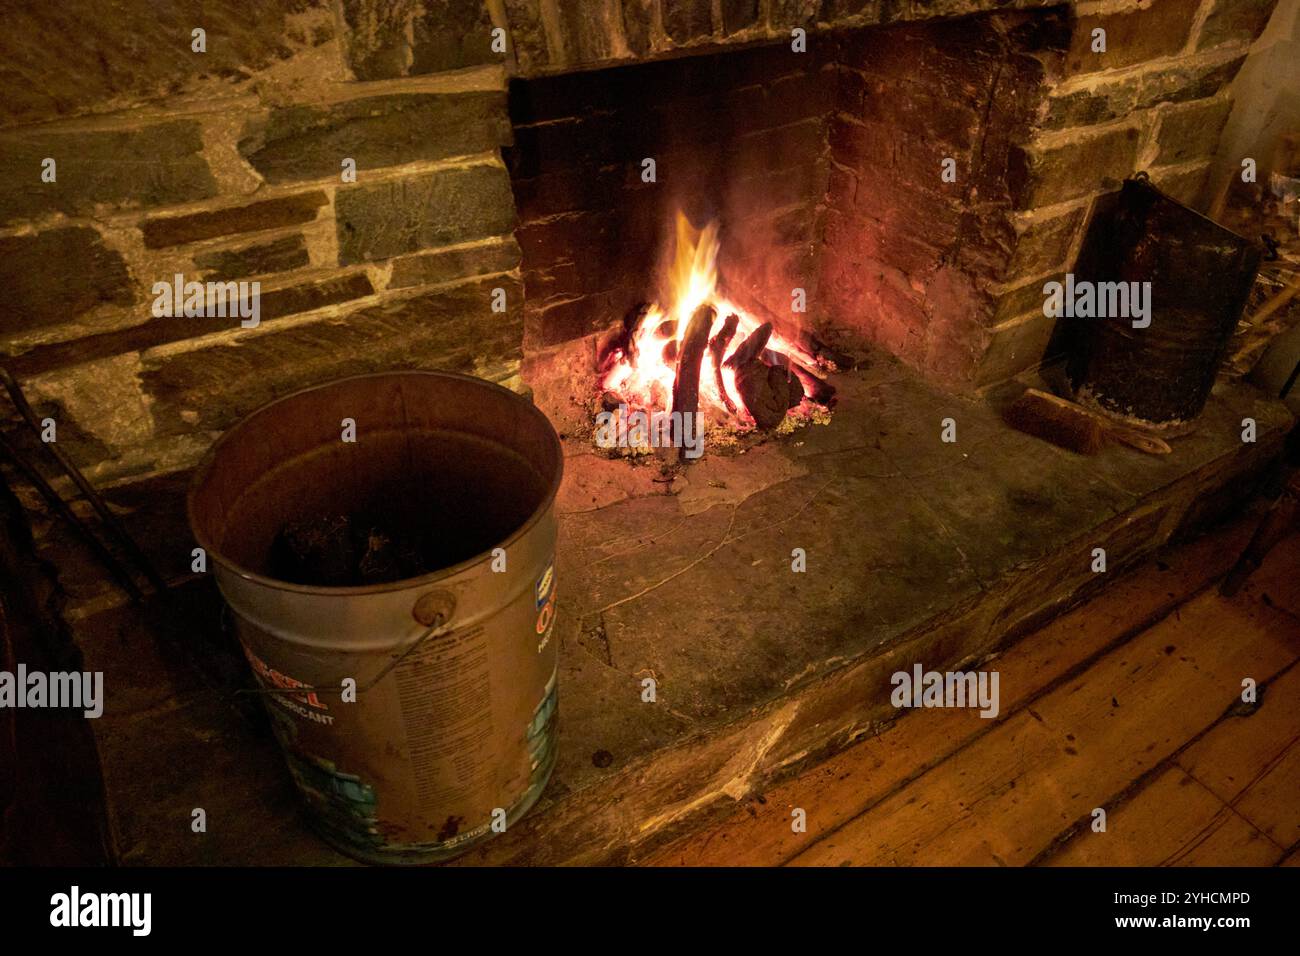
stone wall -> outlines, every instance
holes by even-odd
[[[986,349],[986,329],[993,307],[988,284],[1000,280],[1014,258],[1033,254],[1020,250],[1013,212],[1017,151],[1028,139],[1035,114],[1044,107],[1050,65],[1061,58],[1070,36],[1070,23],[1057,11],[1032,15],[991,15],[924,25],[899,25],[860,31],[845,41],[837,59],[835,109],[830,128],[831,174],[823,213],[818,304],[824,338],[849,350],[866,345],[885,349],[949,386],[968,387]]]
[[[360,79],[395,78],[496,60],[486,34],[492,25],[501,27],[510,38],[506,54],[513,72],[522,76],[549,75],[789,39],[794,28],[815,36],[831,30],[1017,8],[1046,7],[1062,0],[484,0],[424,0],[341,0],[342,20],[349,29],[345,49],[350,69]]]
[[[1186,203],[1202,207],[1211,158],[1232,104],[1227,88],[1275,4],[1270,0],[1109,0],[1075,4],[1069,20],[994,18],[984,28],[947,26],[864,31],[861,50],[840,59],[840,104],[832,130],[832,175],[821,260],[821,314],[831,336],[885,348],[952,388],[993,384],[1053,356],[1055,322],[1042,314],[1044,282],[1059,278],[1074,261],[1091,201],[1136,171],[1147,170],[1157,184]],[[913,72],[889,65],[910,43]],[[956,159],[956,181],[941,181],[940,162]],[[1094,30],[1105,30],[1105,52],[1093,52]],[[908,221],[927,224],[919,234],[906,228]]]
[[[707,121],[663,126],[654,148],[670,161],[682,136],[751,135],[747,148],[727,154],[740,180],[748,157],[793,157],[796,141],[821,124],[804,160],[748,170],[754,185],[720,195],[736,237],[726,253],[755,291],[801,285],[809,291],[809,319],[828,331],[854,330],[958,388],[999,380],[1042,360],[1052,332],[1041,312],[1041,285],[1072,261],[1090,199],[1141,167],[1182,198],[1196,197],[1229,105],[1226,89],[1275,0],[1096,0],[1072,5],[1081,18],[1061,40],[1030,58],[1009,54],[1005,34],[985,35],[999,82],[962,100],[968,112],[985,103],[1025,125],[1023,141],[964,143],[970,155],[1005,157],[1005,176],[987,192],[975,177],[942,194],[964,223],[978,209],[984,232],[922,235],[923,243],[899,243],[887,292],[898,300],[868,316],[822,248],[860,250],[879,226],[930,213],[893,189],[887,205],[861,209],[879,169],[854,141],[885,101],[866,92],[892,48],[877,41],[828,66],[846,35],[915,29],[897,22],[1049,5],[1035,0],[524,0],[182,0],[162,10],[144,0],[123,0],[107,18],[92,4],[23,1],[9,6],[0,45],[0,281],[9,294],[0,321],[0,358],[24,381],[41,413],[57,419],[62,446],[102,486],[189,468],[220,431],[265,400],[326,377],[384,367],[451,368],[516,383],[523,344],[542,349],[590,330],[592,319],[561,308],[575,287],[631,295],[632,283],[587,287],[602,259],[531,267],[526,324],[521,251],[562,241],[535,226],[548,216],[569,216],[564,175],[592,190],[636,185],[621,156],[550,175],[528,161],[564,124],[508,112],[508,78],[525,76],[534,92],[571,81],[598,85],[615,72],[589,69],[663,59],[662,77],[693,75],[709,89]],[[186,278],[262,282],[261,326],[246,330],[229,318],[154,318],[152,285],[181,272]],[[930,163],[944,114],[894,101],[898,131],[913,123],[916,167]],[[660,177],[659,195],[630,203],[625,229],[660,230],[673,182]],[[788,49],[793,29],[808,30],[807,61],[773,70],[758,45]],[[1001,102],[1010,70],[1041,75],[1041,102]],[[937,56],[948,41],[959,56],[975,51],[965,21],[929,41]],[[934,323],[951,289],[954,262],[970,309]],[[1090,52],[1092,27],[1108,30],[1108,52]],[[763,200],[739,212],[730,197],[748,192]],[[341,177],[342,159],[356,160],[356,183]],[[700,73],[706,63],[731,77],[724,84]],[[194,50],[193,29],[205,29],[205,51]],[[46,158],[56,161],[55,181],[42,178]],[[905,82],[894,90],[931,102]],[[501,151],[512,150],[513,188]]]
[[[101,485],[191,467],[216,435],[257,406],[279,395],[330,377],[394,367],[451,369],[516,383],[523,330],[514,201],[500,149],[512,141],[503,62],[391,81],[361,82],[348,66],[335,8],[323,0],[262,0],[249,4],[177,4],[155,17],[153,4],[127,2],[121,21],[74,16],[69,5],[30,5],[4,32],[5,125],[0,138],[0,276],[9,305],[0,315],[0,361],[19,377],[40,414],[56,420],[60,445]],[[244,329],[238,317],[155,317],[153,285],[180,273],[187,279],[260,282],[260,325]],[[57,64],[33,51],[48,40],[67,60]],[[206,28],[206,52],[193,50],[192,27]],[[42,177],[47,158],[55,161],[53,182]],[[355,181],[344,175],[344,159],[355,162]]]

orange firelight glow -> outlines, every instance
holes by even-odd
[[[717,260],[720,242],[717,221],[697,231],[680,211],[676,214],[673,255],[667,281],[673,299],[669,306],[652,305],[633,332],[629,354],[620,354],[601,381],[601,388],[615,392],[631,404],[670,411],[676,367],[676,356],[693,313],[706,302],[715,309],[715,319],[709,333],[710,342],[722,329],[728,317],[735,314],[738,324],[723,357],[723,363],[762,323],[720,294],[718,289]],[[727,400],[719,393],[713,359],[706,353],[700,375],[700,410],[706,412],[707,421],[747,424],[753,422],[736,387],[734,370],[723,365],[720,373]],[[802,349],[773,330],[766,347],[812,366],[814,360]]]

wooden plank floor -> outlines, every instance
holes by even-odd
[[[647,865],[1300,865],[1300,533],[1281,542],[1239,596],[1225,600],[1215,586],[1245,544],[1253,525],[1247,522],[1223,529],[1167,554],[1115,582],[1095,599],[1018,642],[981,668],[1000,674],[1001,711],[997,719],[982,719],[974,710],[914,710],[829,760],[737,805],[730,814],[641,861]],[[1240,701],[1246,677],[1260,688],[1254,707]],[[1096,809],[1105,810],[1105,832],[1092,829]],[[799,809],[807,820],[804,833],[791,826]]]

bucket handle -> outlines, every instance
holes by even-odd
[[[359,690],[368,690],[373,687],[411,654],[423,645],[431,637],[443,630],[454,614],[456,603],[455,595],[448,591],[436,590],[424,593],[416,602],[412,609],[412,615],[417,622],[426,626],[426,630],[413,640],[411,644],[397,655],[367,683]]]
[[[412,615],[418,623],[425,625],[426,629],[415,638],[366,683],[358,687],[358,693],[374,687],[389,673],[431,637],[447,632],[446,627],[454,614],[456,603],[455,597],[450,591],[428,591],[418,599],[412,610]],[[240,692],[272,695],[301,695],[305,693],[323,693],[342,692],[342,682],[336,687],[305,686],[290,688],[260,688],[243,690]]]

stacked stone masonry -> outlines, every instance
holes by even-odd
[[[335,77],[309,81],[267,99],[238,92],[181,111],[149,101],[121,111],[0,130],[0,161],[12,174],[0,189],[0,276],[10,294],[10,307],[0,319],[4,365],[20,378],[41,415],[59,421],[61,445],[102,485],[191,466],[216,435],[266,400],[329,377],[391,367],[449,368],[505,382],[517,381],[522,335],[522,293],[513,196],[500,151],[513,137],[506,111],[506,74],[499,65],[391,84],[347,80],[338,59]],[[228,316],[156,317],[154,282],[171,282],[177,272],[187,280],[259,281],[260,324],[247,329]],[[53,182],[40,180],[45,157],[55,159]],[[355,183],[344,176],[343,160],[356,164]]]
[[[659,236],[662,208],[617,156],[567,170],[518,167],[541,136],[563,132],[512,115],[511,77],[528,79],[531,90],[603,82],[594,69],[663,59],[671,67],[744,55],[772,65],[771,82],[734,82],[732,104],[743,115],[758,113],[752,159],[772,148],[807,149],[806,161],[746,170],[766,204],[754,214],[764,241],[731,254],[751,267],[771,236],[783,252],[749,290],[762,299],[799,280],[810,292],[810,318],[826,333],[861,328],[863,306],[826,249],[849,247],[864,266],[875,243],[892,271],[872,280],[880,318],[865,337],[957,388],[995,382],[1043,360],[1053,329],[1041,314],[1041,285],[1073,261],[1090,201],[1139,168],[1184,200],[1202,202],[1209,161],[1231,106],[1227,87],[1271,13],[1274,0],[1111,0],[1052,5],[1034,0],[524,0],[262,0],[168,7],[130,2],[91,32],[57,4],[18,3],[0,40],[0,168],[0,274],[9,306],[0,316],[0,359],[20,377],[42,413],[59,421],[61,445],[102,486],[190,468],[218,433],[264,400],[330,376],[393,366],[458,369],[516,385],[523,350],[555,348],[594,329],[559,306],[586,292],[607,294],[612,318],[634,287],[614,284],[589,260],[529,266],[530,248],[562,241],[535,228],[539,220],[599,211],[566,207],[566,175],[628,201],[618,228],[637,240]],[[224,318],[154,318],[152,285],[180,272],[188,279],[262,282],[261,325],[247,330]],[[889,58],[922,41],[931,57],[985,57],[992,70],[987,88],[925,88],[885,69]],[[950,154],[959,160],[957,184],[899,188],[889,163],[924,169]],[[810,54],[795,67],[776,69],[794,30],[806,30]],[[929,237],[893,228],[924,215]],[[1107,30],[1107,53],[1091,52],[1094,28]],[[206,30],[206,52],[191,48],[195,27]],[[983,108],[998,122],[962,125]],[[340,175],[344,158],[356,162],[355,183]],[[46,159],[56,160],[55,181],[42,179]],[[960,315],[942,309],[959,292]],[[887,28],[898,44],[871,38]]]

